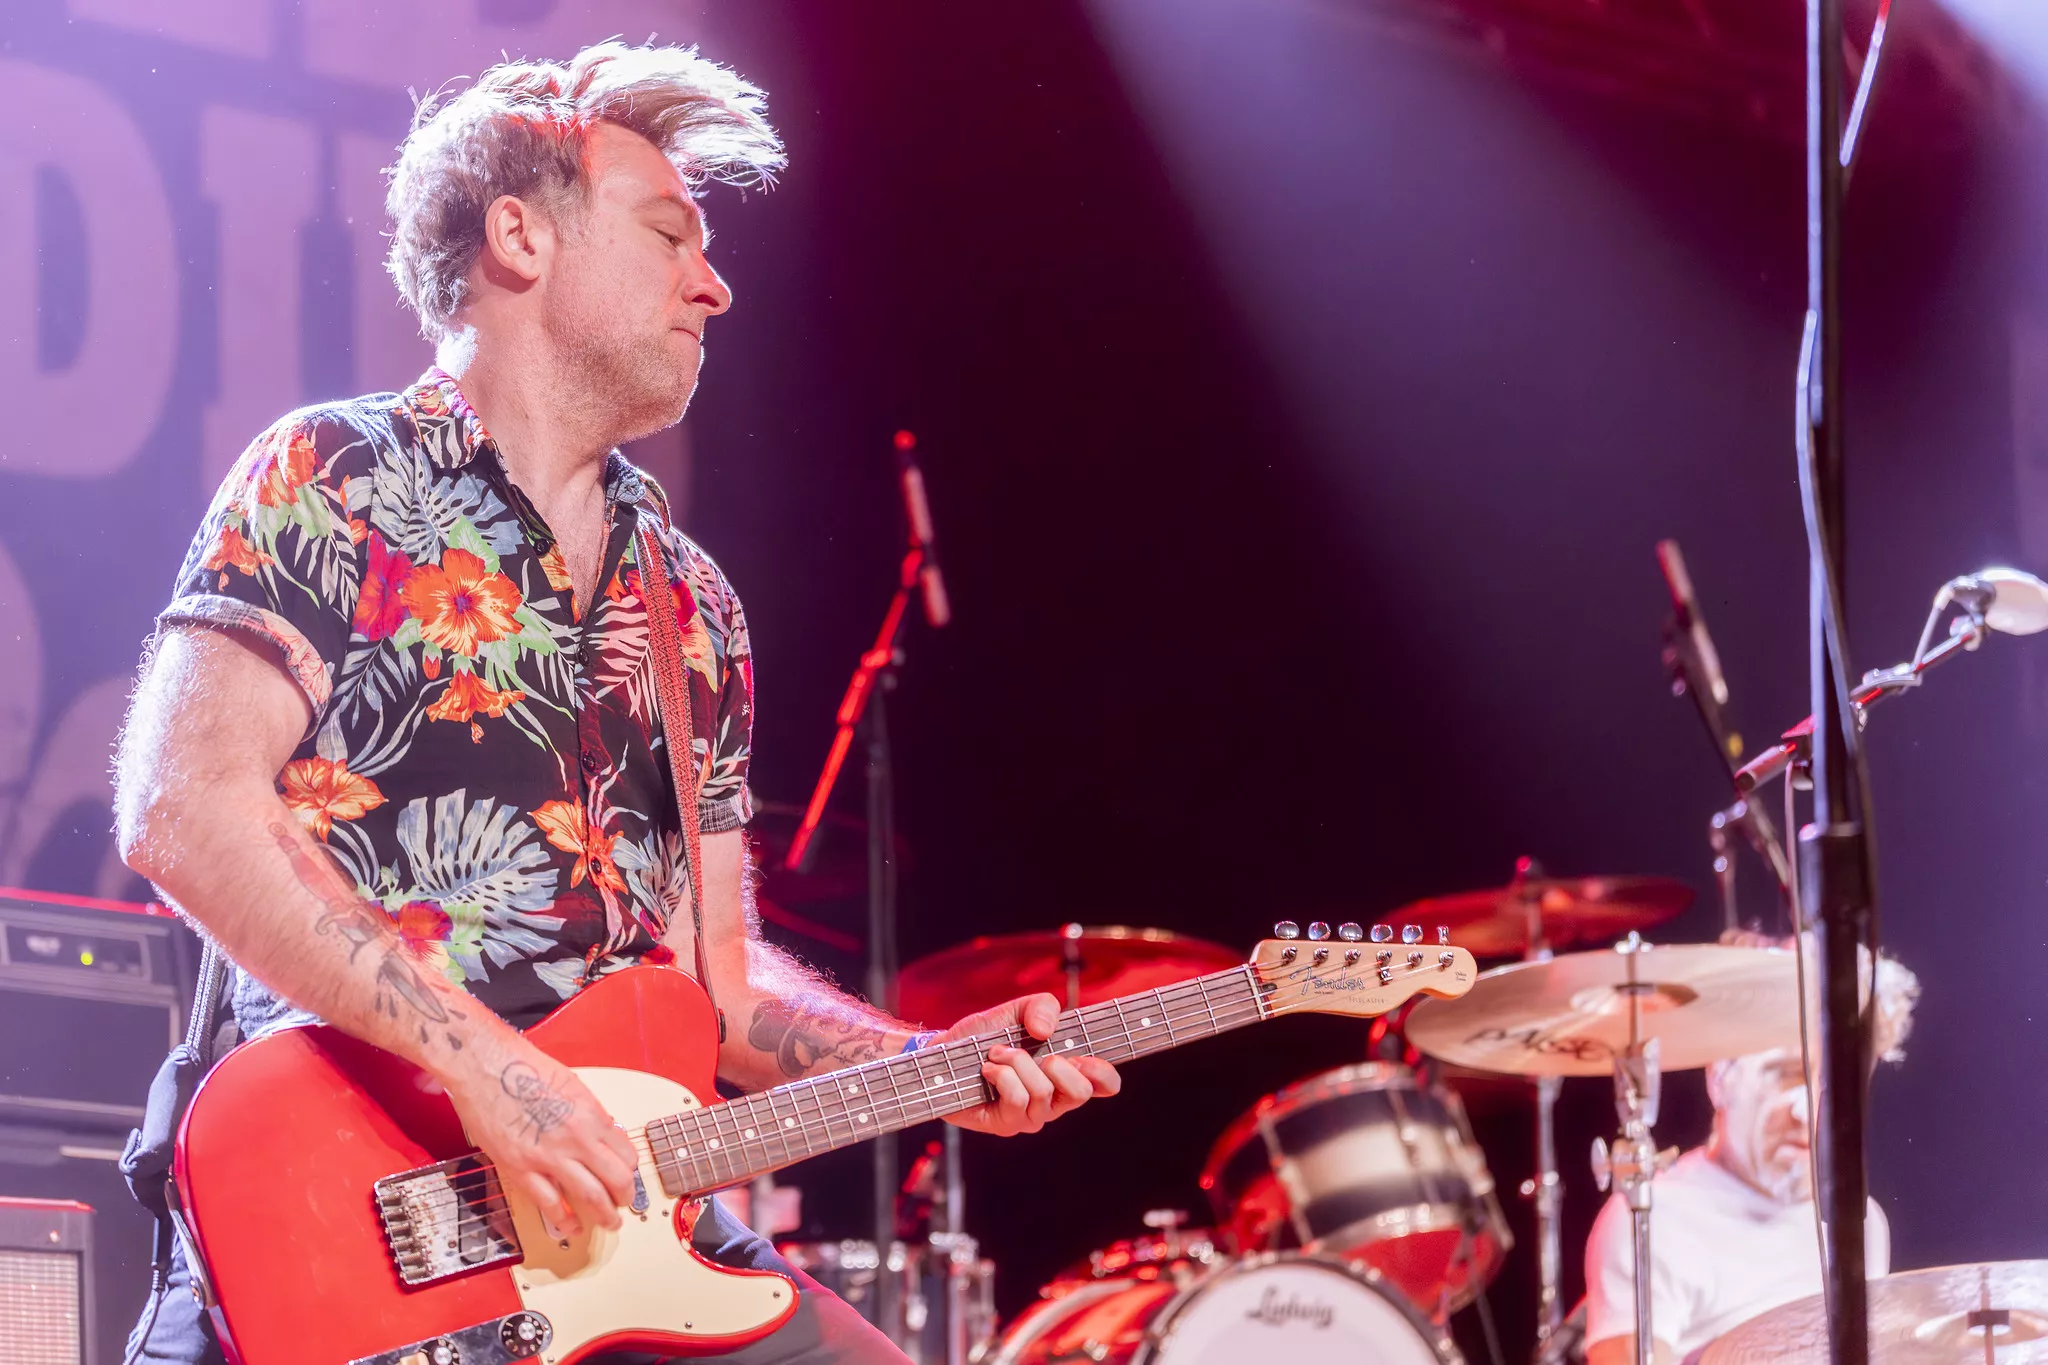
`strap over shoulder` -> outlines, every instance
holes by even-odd
[[[654,505],[656,516],[640,515],[637,529],[641,579],[647,598],[650,649],[657,698],[684,840],[698,983],[711,999],[719,1021],[720,1041],[725,1041],[726,1023],[723,1011],[717,1008],[710,975],[702,909],[701,815],[699,811],[694,719],[677,618],[677,590],[669,574],[666,553],[657,527],[669,527],[667,501],[654,480],[645,481],[651,493],[639,506]]]

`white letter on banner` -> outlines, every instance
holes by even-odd
[[[0,86],[9,92],[10,113],[0,120],[0,394],[6,395],[11,431],[0,447],[0,470],[57,477],[97,479],[123,468],[156,426],[171,379],[177,339],[177,271],[172,224],[162,177],[132,118],[101,87],[71,74],[0,58]],[[38,251],[35,226],[36,174],[46,167],[64,178],[82,210],[87,271],[85,316],[79,353],[62,371],[43,371],[37,355]]]
[[[298,122],[212,106],[201,117],[201,176],[206,195],[219,205],[219,382],[217,399],[205,410],[202,429],[202,484],[210,495],[251,440],[302,400],[300,234],[315,210],[318,145],[314,132]]]
[[[653,32],[672,42],[679,33],[699,39],[704,0],[558,0],[544,16],[530,22],[488,23],[479,13],[481,0],[447,0],[428,9],[414,0],[302,0],[303,60],[311,72],[393,90],[437,90],[455,78],[469,76],[509,56],[566,61],[581,46],[620,34],[637,43]]]
[[[402,390],[429,365],[433,350],[421,335],[418,319],[402,301],[384,263],[390,244],[385,206],[386,183],[382,169],[395,159],[395,146],[384,140],[347,133],[337,139],[338,200],[352,242],[353,304],[353,374],[360,392]]]
[[[231,55],[260,58],[270,55],[274,32],[273,14],[274,0],[172,0],[69,0],[68,9],[71,16]]]

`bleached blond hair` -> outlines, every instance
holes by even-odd
[[[1922,991],[1916,974],[1896,959],[1881,953],[1877,958],[1872,1023],[1871,1058],[1896,1063],[1904,1059],[1904,1044],[1912,1031],[1913,1013]],[[1818,942],[1815,934],[1808,929],[1800,945],[1806,966],[1805,994],[1810,1021],[1819,1019],[1818,977]],[[1754,930],[1731,930],[1723,933],[1720,941],[1728,945],[1792,949],[1795,945],[1791,938],[1767,935]],[[1859,951],[1859,999],[1869,1005],[1873,997],[1871,961],[1867,948]]]
[[[533,200],[551,209],[578,203],[588,188],[585,149],[596,123],[610,122],[642,136],[663,152],[694,192],[707,181],[766,187],[787,162],[781,140],[765,119],[765,93],[732,71],[681,46],[628,45],[613,39],[581,50],[567,64],[512,60],[492,67],[458,93],[434,95],[418,103],[412,127],[389,174],[387,209],[394,223],[388,266],[403,299],[415,310],[429,339],[442,337],[469,294],[469,276],[485,244],[485,212],[501,195]]]

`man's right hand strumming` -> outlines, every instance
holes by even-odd
[[[498,1168],[502,1184],[524,1191],[558,1230],[572,1235],[591,1223],[615,1229],[633,1196],[634,1148],[582,1081],[436,970],[414,959],[385,911],[364,899],[275,791],[276,776],[306,732],[312,712],[303,691],[262,647],[220,630],[185,627],[166,632],[138,687],[119,758],[117,812],[123,857],[215,937],[239,966],[290,1002],[373,1045],[413,1062],[441,1082],[472,1140]]]
[[[534,1202],[552,1228],[572,1237],[591,1224],[611,1229],[621,1226],[620,1210],[632,1204],[636,1151],[627,1137],[575,1073],[508,1028],[510,1045],[471,1059],[469,1049],[438,1073],[469,1137],[493,1161],[501,1187],[518,1189]]]

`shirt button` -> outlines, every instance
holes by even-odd
[[[587,747],[581,750],[580,760],[582,768],[586,773],[594,775],[598,773],[603,766],[603,757],[597,750]]]

